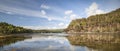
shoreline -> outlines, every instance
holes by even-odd
[[[18,34],[16,35],[14,34],[10,35],[12,34],[9,34],[5,35],[0,35],[0,39],[11,38],[31,38],[31,36],[22,34]]]
[[[69,33],[71,34],[75,34],[78,33],[76,34],[88,33],[120,33],[120,32],[65,32],[69,34]]]

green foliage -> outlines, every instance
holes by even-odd
[[[15,33],[25,33],[32,32],[32,30],[23,28],[23,27],[14,26],[11,24],[9,24],[5,22],[0,22],[0,33],[6,34]]]
[[[116,10],[109,13],[96,15],[91,16],[87,18],[85,18],[73,20],[72,21],[66,30],[66,32],[70,32],[71,30],[75,32],[120,32],[120,8]]]
[[[0,22],[0,32],[1,34],[5,34],[18,33],[59,33],[64,32],[64,29],[58,29],[50,30],[52,29],[48,30],[36,30],[26,29],[22,27],[11,25],[13,24],[9,24],[5,22]]]
[[[22,35],[17,36],[19,35],[1,35],[0,38],[0,47],[3,46],[8,45],[12,43],[16,43],[15,42],[23,40],[27,38],[32,38],[30,37],[26,37]]]
[[[48,29],[44,30],[33,30],[34,33],[60,33],[64,32],[64,29],[51,29],[47,30]]]

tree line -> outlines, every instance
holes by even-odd
[[[11,25],[13,24],[9,24],[5,22],[0,22],[0,33],[6,34],[15,33],[29,33],[33,31],[30,29],[26,29],[22,27]]]
[[[118,9],[117,9],[111,12],[104,14],[93,15],[87,18],[85,18],[73,20],[72,21],[69,25],[67,29],[64,31],[69,32],[120,32],[120,8]]]
[[[49,29],[39,30],[27,29],[19,26],[15,26],[11,24],[9,24],[5,22],[0,22],[0,33],[3,34],[7,34],[20,33],[59,33],[64,32],[64,29],[51,29],[47,30]]]

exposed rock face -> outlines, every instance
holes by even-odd
[[[85,18],[73,20],[72,21],[69,25],[67,29],[66,28],[66,32],[120,32],[120,28],[119,30],[120,26],[120,8],[116,10],[109,13],[96,15],[91,16],[87,18]]]

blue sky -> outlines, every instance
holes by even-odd
[[[7,22],[14,25],[19,26],[26,27],[24,28],[39,29],[47,29],[66,28],[69,24],[71,21],[71,20],[75,19],[86,18],[92,15],[101,14],[107,13],[118,8],[120,8],[120,0],[0,0],[0,22]]]

